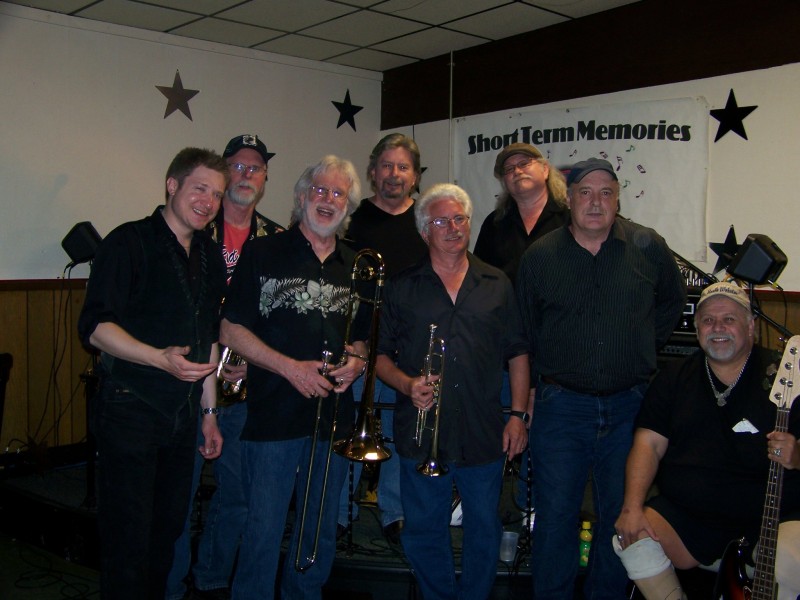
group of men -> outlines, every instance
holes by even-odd
[[[597,521],[584,591],[586,598],[624,598],[630,576],[647,598],[680,597],[670,561],[680,568],[714,561],[728,539],[743,535],[755,541],[750,511],[771,460],[787,467],[786,486],[796,499],[799,421],[792,416],[787,431],[771,433],[774,406],[757,384],[768,377],[766,354],[753,348],[753,321],[749,301],[733,283],[709,287],[698,305],[697,326],[701,352],[651,382],[659,347],[666,342],[685,306],[686,286],[665,240],[654,231],[619,217],[619,182],[609,162],[594,158],[577,162],[565,176],[529,144],[511,144],[498,154],[494,171],[503,191],[496,210],[483,222],[473,255],[469,250],[473,205],[466,191],[453,184],[436,184],[414,199],[421,177],[419,148],[411,138],[391,133],[375,146],[366,172],[373,194],[362,200],[359,178],[351,162],[329,154],[305,170],[295,185],[292,215],[286,231],[254,210],[264,191],[271,154],[255,134],[233,137],[222,154],[190,147],[177,154],[166,174],[166,203],[146,219],[120,226],[102,242],[95,260],[79,325],[82,340],[100,351],[101,383],[92,414],[99,455],[99,522],[103,557],[101,584],[103,598],[184,598],[190,573],[189,512],[204,461],[213,460],[217,485],[190,577],[195,598],[320,598],[352,500],[345,459],[329,450],[329,440],[349,437],[367,365],[372,361],[383,430],[396,454],[381,465],[378,502],[386,538],[401,542],[424,599],[488,599],[495,576],[502,530],[497,510],[505,464],[529,447],[536,515],[531,556],[534,598],[572,599],[577,571],[577,526],[586,483],[590,478]],[[375,356],[369,356],[368,319],[350,313],[351,270],[358,249],[380,251],[387,273]],[[778,539],[778,579],[786,595],[797,588],[797,529],[789,524]],[[245,362],[221,366],[222,379],[247,382],[246,402],[221,403],[217,393],[220,347],[226,346]],[[458,578],[448,529],[454,486],[462,501],[464,538]],[[717,515],[714,486],[747,486],[747,510],[730,499]],[[281,547],[292,497],[296,515],[311,514],[308,527],[294,526],[280,576]],[[421,371],[430,348],[431,324],[442,341],[440,376]],[[436,478],[420,473],[433,452],[441,469]],[[797,519],[797,501],[785,502],[786,520]],[[418,420],[432,421],[436,413],[439,428],[424,427],[417,442]],[[645,501],[652,482],[659,481],[661,496]],[[699,508],[687,481],[703,490]]]

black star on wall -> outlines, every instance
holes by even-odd
[[[169,100],[164,115],[164,119],[177,110],[179,110],[192,121],[192,118],[188,103],[190,99],[199,93],[200,90],[184,89],[179,72],[177,69],[172,87],[160,86],[154,86]]]
[[[733,225],[731,225],[728,232],[724,243],[714,242],[709,243],[709,246],[713,252],[717,254],[718,259],[714,268],[714,274],[722,270],[726,269],[738,252],[739,246],[736,240],[736,235]]]
[[[744,139],[748,140],[744,127],[743,120],[758,107],[756,106],[738,107],[733,89],[731,89],[724,109],[712,109],[709,114],[720,123],[718,129],[714,142],[715,143],[731,130]]]
[[[331,101],[331,102],[339,112],[339,117],[337,125],[337,129],[347,122],[355,132],[356,131],[355,118],[353,117],[364,108],[360,106],[353,105],[350,98],[350,93],[348,88],[343,102]]]

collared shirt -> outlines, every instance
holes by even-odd
[[[539,238],[567,223],[569,216],[569,211],[565,204],[558,202],[550,195],[533,229],[528,233],[519,211],[517,203],[510,197],[508,209],[502,217],[498,218],[498,209],[487,216],[482,225],[474,249],[474,254],[483,261],[504,271],[511,281],[515,284],[521,257],[530,245]]]
[[[706,370],[704,353],[699,350],[687,359],[668,364],[653,381],[644,400],[635,426],[652,430],[668,439],[669,445],[660,463],[656,481],[660,493],[706,526],[728,528],[737,522],[743,526],[742,534],[752,541],[757,539],[763,509],[770,462],[766,450],[766,434],[776,429],[777,407],[768,397],[775,376],[778,353],[755,346],[742,374],[722,407],[717,405]],[[784,476],[782,515],[794,514],[796,518],[800,509],[800,471],[787,469]],[[800,402],[794,401],[787,424],[789,433],[800,437]],[[712,373],[712,380],[718,391],[726,389]]]
[[[428,251],[427,246],[416,228],[413,204],[401,214],[393,215],[379,208],[369,199],[363,199],[357,210],[352,214],[345,241],[358,251],[369,247],[381,253],[384,262],[386,278],[418,262]]]
[[[444,340],[446,358],[441,398],[439,461],[468,465],[484,464],[502,456],[502,436],[504,422],[500,398],[504,361],[526,353],[528,348],[522,329],[511,283],[501,271],[484,263],[470,254],[469,266],[454,304],[428,258],[386,282],[377,353],[396,358],[397,365],[406,375],[420,376],[430,339],[429,324],[438,325],[435,336]],[[395,445],[402,456],[423,460],[430,449],[431,432],[426,433],[421,448],[413,440],[418,410],[412,405],[409,397],[398,392],[394,423]],[[433,410],[428,419],[433,423]]]
[[[656,368],[656,350],[667,341],[685,306],[686,293],[684,281],[667,243],[653,230],[617,217],[607,238],[596,255],[579,245],[566,225],[536,241],[523,256],[517,282],[517,292],[525,328],[531,344],[532,366],[532,385],[541,375],[575,391],[589,393],[605,393],[622,390],[647,381]]]
[[[321,360],[323,349],[333,352],[333,363],[338,362],[344,349],[350,281],[354,252],[338,240],[334,251],[321,263],[299,227],[295,226],[284,232],[253,240],[239,262],[230,283],[229,301],[224,304],[223,315],[230,322],[244,326],[274,350],[297,360]],[[285,379],[276,373],[248,364],[248,415],[241,439],[251,441],[268,441],[294,439],[310,435],[314,429],[317,399],[304,397]],[[340,395],[336,439],[341,439],[352,430],[355,409],[350,388]],[[327,438],[333,410],[334,393],[325,398],[321,431]],[[364,340],[367,334],[357,325],[350,341]]]
[[[194,232],[188,256],[163,218],[161,206],[149,218],[119,226],[103,240],[95,257],[78,326],[81,338],[88,347],[90,337],[99,323],[112,322],[140,341],[160,349],[169,346],[190,346],[187,360],[204,363],[209,361],[211,345],[218,340],[219,308],[225,285],[224,264],[217,248],[203,232]],[[165,371],[153,367],[136,364],[102,353],[101,362],[112,379],[164,414],[173,415],[189,400],[198,400],[202,392],[202,381],[192,383],[180,381]]]

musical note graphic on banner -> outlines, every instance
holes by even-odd
[[[635,150],[635,146],[634,145],[630,145],[629,149],[626,150],[626,152],[630,152],[634,150]]]
[[[623,161],[622,157],[618,156],[616,156],[618,165],[617,163],[616,171],[619,171],[624,161]]]
[[[623,184],[622,187],[623,188],[625,188],[631,183],[630,180],[625,179]]]
[[[640,164],[639,165],[638,163],[637,168],[640,173],[646,173],[646,171],[644,167]]]
[[[577,155],[577,148],[573,150],[573,152],[569,154],[569,157],[571,157],[575,155],[576,153]]]
[[[608,154],[606,152],[602,151],[598,153],[603,159],[607,159],[608,158]]]
[[[642,190],[639,194],[634,197],[638,198],[642,197],[645,193],[644,190]]]

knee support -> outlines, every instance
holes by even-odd
[[[612,539],[612,544],[615,552],[620,559],[631,580],[639,580],[655,576],[672,567],[672,563],[666,555],[660,543],[649,537],[640,539],[623,550],[618,539],[615,534]]]

